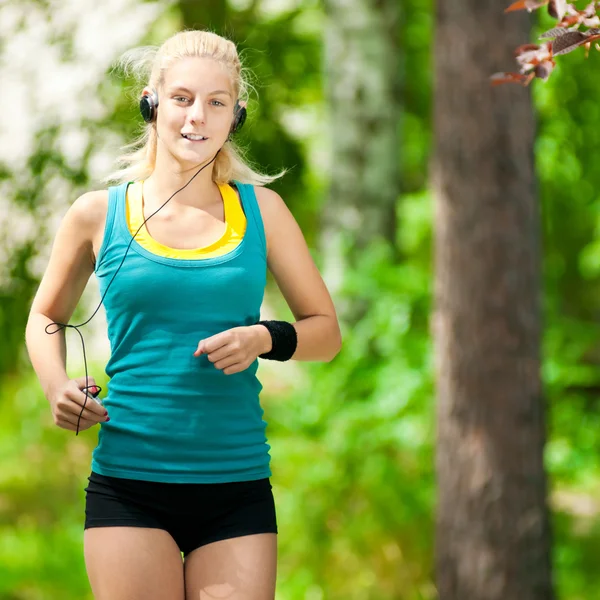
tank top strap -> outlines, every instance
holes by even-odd
[[[95,272],[100,266],[109,246],[115,230],[117,226],[116,223],[118,212],[123,205],[128,182],[115,186],[108,187],[108,203],[104,231],[103,241],[96,260]]]
[[[251,229],[255,231],[265,259],[267,255],[266,239],[265,234],[264,225],[255,192],[254,186],[250,184],[245,184],[234,180],[233,183],[239,191],[240,197],[247,221],[247,229],[246,236],[250,233]]]

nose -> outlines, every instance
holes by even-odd
[[[201,99],[196,99],[194,103],[190,106],[189,113],[189,118],[191,122],[204,122],[205,118],[205,113],[203,103]]]

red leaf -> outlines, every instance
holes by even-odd
[[[505,9],[504,13],[520,10],[527,10],[530,12],[547,4],[548,4],[549,0],[518,0]]]
[[[506,13],[519,10],[523,10],[526,9],[525,2],[525,0],[519,0],[517,1],[512,4],[507,8],[506,8],[504,12]]]
[[[534,45],[523,45],[516,49],[516,59],[521,68],[521,72],[527,72],[544,61],[552,59],[552,46],[551,42],[546,42],[540,46]]]
[[[528,75],[517,73],[500,72],[495,74],[490,77],[491,85],[495,86],[500,85],[507,83],[518,83],[524,86],[527,86],[534,76],[534,72]]]
[[[514,54],[517,57],[524,53],[525,52],[532,51],[536,51],[540,49],[540,46],[536,44],[522,44],[515,49]]]

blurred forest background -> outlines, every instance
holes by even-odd
[[[75,436],[53,425],[50,411],[26,356],[24,333],[29,307],[48,257],[53,234],[71,202],[84,191],[100,188],[122,144],[132,139],[142,123],[137,110],[138,86],[110,68],[115,58],[134,45],[158,44],[180,28],[209,28],[236,41],[256,88],[241,139],[255,163],[271,174],[285,167],[291,171],[274,185],[297,218],[334,297],[343,326],[344,350],[329,364],[260,364],[280,530],[277,600],[427,600],[457,597],[440,593],[436,582],[435,541],[437,496],[436,469],[436,378],[432,315],[434,310],[436,194],[447,188],[431,178],[436,135],[433,117],[460,120],[492,103],[487,75],[512,68],[511,49],[554,25],[546,14],[503,16],[503,2],[480,2],[493,17],[477,23],[466,0],[454,1],[456,22],[465,24],[441,40],[435,35],[436,8],[430,0],[245,0],[196,1],[88,0],[0,0],[0,482],[0,600],[90,599],[83,559],[84,490],[97,429]],[[553,582],[558,599],[599,600],[600,499],[600,156],[593,137],[600,125],[600,55],[581,51],[562,57],[549,82],[535,81],[531,88],[497,89],[499,101],[519,112],[531,100],[535,117],[535,180],[527,189],[539,207],[541,247],[541,374],[547,427],[544,461],[552,534]],[[104,389],[108,347],[102,312],[83,330],[90,372]],[[92,277],[71,323],[85,322],[100,299]],[[69,375],[84,375],[79,336],[67,332]],[[273,281],[269,281],[264,314],[291,318]],[[456,256],[460,238],[439,238],[436,256]],[[437,460],[443,475],[466,467],[449,452]],[[474,218],[466,231],[494,228],[501,235],[508,222],[480,223]],[[455,61],[446,71],[433,69],[434,53]],[[501,44],[484,63],[485,78],[472,69],[479,57]],[[503,132],[499,126],[497,153],[506,139],[521,135],[518,127]],[[488,275],[472,299],[494,295]],[[474,162],[462,175],[478,186],[478,168]],[[438,129],[438,161],[455,138],[442,139]],[[467,79],[474,93],[454,111]],[[500,39],[520,18],[518,32],[504,45]],[[476,52],[464,51],[466,37],[479,40]],[[489,358],[483,354],[468,362],[474,370]],[[507,180],[506,203],[519,201]],[[470,123],[460,131],[476,138],[479,130]],[[463,600],[500,595],[462,595]]]

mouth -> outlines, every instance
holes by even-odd
[[[187,140],[193,142],[203,142],[208,140],[208,138],[204,136],[192,134],[187,134],[181,133],[182,137]]]

